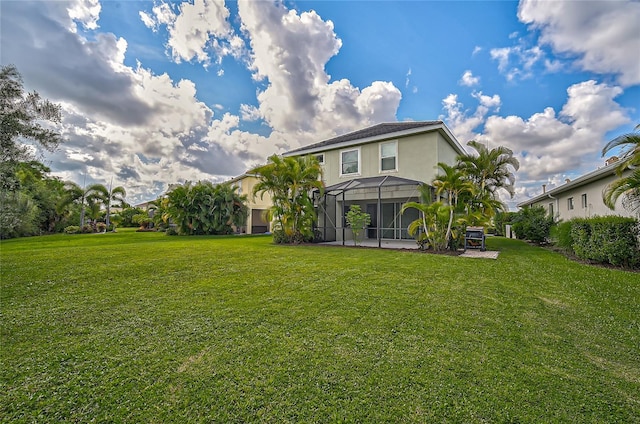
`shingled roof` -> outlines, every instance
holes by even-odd
[[[409,121],[405,122],[382,123],[366,128],[345,134],[317,143],[293,150],[287,152],[285,155],[294,155],[300,152],[307,151],[347,142],[352,141],[377,137],[409,130],[418,129],[424,127],[431,127],[439,125],[443,125],[443,121]]]

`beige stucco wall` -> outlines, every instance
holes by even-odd
[[[239,194],[247,195],[247,205],[249,209],[249,213],[245,227],[247,234],[251,234],[252,220],[252,215],[251,211],[256,210],[268,210],[272,205],[272,200],[269,192],[253,195],[254,186],[258,183],[258,179],[254,176],[250,175],[244,175],[231,180],[231,183],[237,186]]]
[[[324,152],[324,162],[323,168],[325,185],[329,186],[356,178],[376,177],[382,175],[391,175],[430,183],[437,174],[437,162],[444,162],[454,164],[457,153],[438,131],[413,135],[396,139],[398,144],[397,171],[380,171],[380,144],[394,140],[388,140],[361,145],[338,149],[331,149]],[[360,148],[361,169],[359,175],[351,174],[340,177],[340,151],[349,150]]]
[[[615,210],[609,209],[604,203],[602,199],[602,192],[607,185],[617,179],[616,175],[611,175],[596,181],[592,182],[579,187],[573,188],[540,201],[536,202],[531,206],[542,206],[549,212],[549,204],[553,203],[554,212],[555,218],[566,221],[577,217],[586,218],[596,216],[601,216],[616,215],[633,217],[633,214],[622,207],[622,198],[619,198],[616,204]],[[582,199],[583,194],[587,194],[587,206],[583,208]],[[573,198],[573,211],[568,208],[569,198]]]

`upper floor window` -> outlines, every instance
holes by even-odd
[[[574,202],[573,197],[569,197],[571,198],[568,198],[568,210],[573,210],[574,208]]]
[[[397,171],[397,141],[380,143],[380,171]]]
[[[316,154],[315,157],[321,165],[325,163],[324,158],[324,153],[319,153],[321,154]]]
[[[341,170],[340,175],[360,174],[360,148],[357,149],[347,150],[341,151],[340,155],[341,163]]]
[[[549,216],[554,217],[554,207],[553,203],[549,203],[548,206],[548,208]]]
[[[587,208],[588,205],[587,200],[587,194],[585,193],[581,195],[582,204],[582,208]]]

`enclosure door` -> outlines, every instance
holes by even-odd
[[[395,203],[384,203],[381,205],[382,209],[382,224],[381,235],[383,239],[412,239],[413,237],[408,234],[407,228],[411,222],[419,218],[419,214],[417,210],[410,208],[403,213],[401,213],[403,203],[397,202]]]
[[[377,239],[378,214],[377,211],[378,207],[377,204],[366,204],[366,211],[370,216],[371,220],[369,225],[367,228],[367,238],[372,239]]]
[[[265,233],[269,231],[269,224],[265,218],[266,210],[262,209],[253,209],[251,212],[251,234],[260,234]]]

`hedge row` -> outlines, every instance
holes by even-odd
[[[615,216],[608,217],[580,218],[558,224],[556,231],[557,244],[561,247],[570,248],[576,256],[582,259],[632,268],[640,266],[640,225],[635,219]]]

